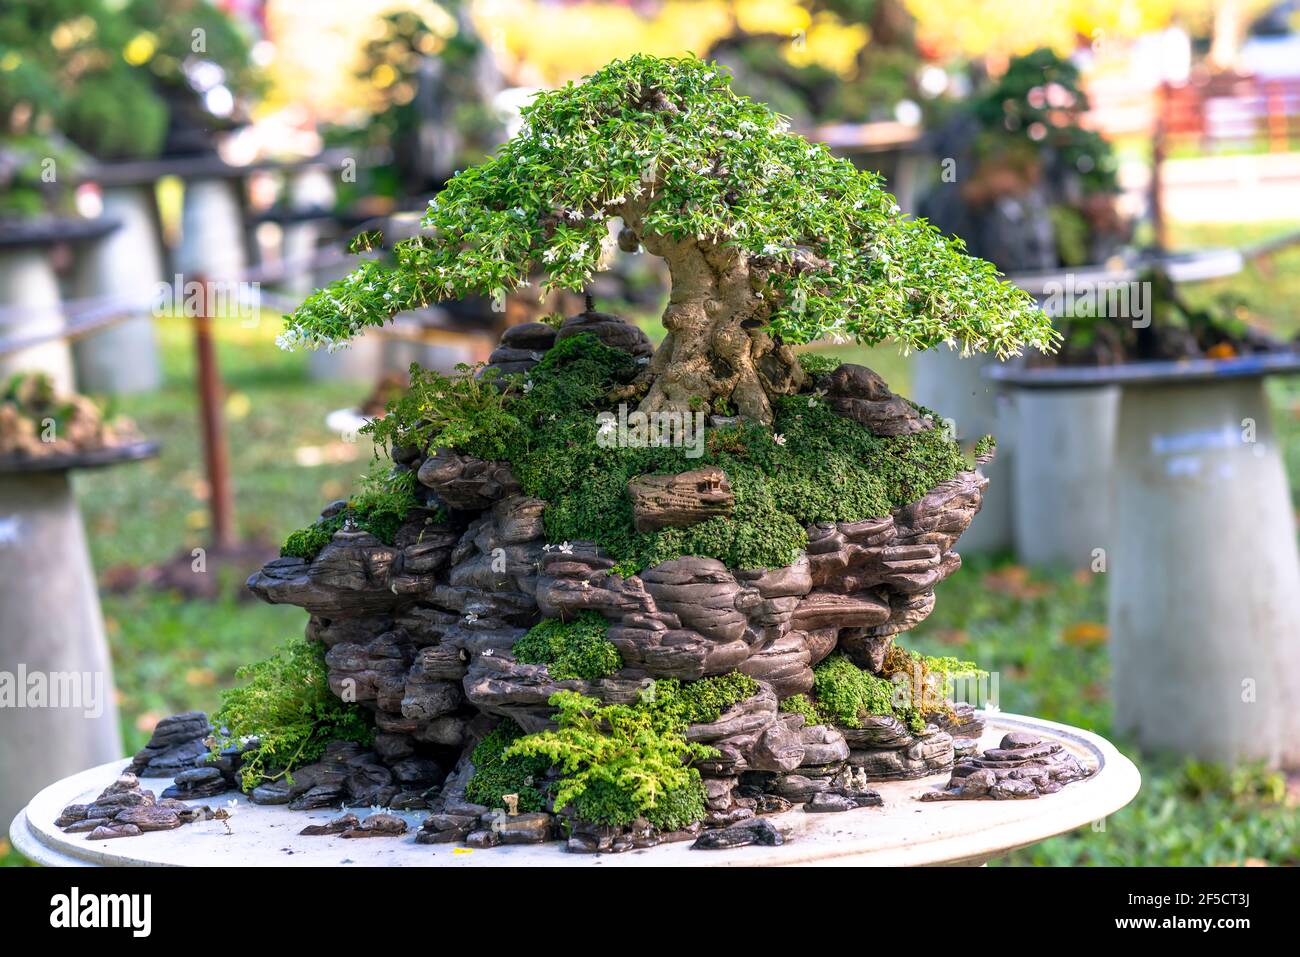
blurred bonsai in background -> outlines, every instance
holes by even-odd
[[[8,0],[0,10],[0,134],[7,144],[60,131],[74,144],[100,160],[142,159],[159,155],[203,152],[212,149],[212,132],[237,124],[243,104],[261,89],[246,36],[226,14],[204,0]]]
[[[914,20],[900,0],[807,0],[802,4],[809,16],[809,29],[791,34],[747,30],[739,18],[732,32],[715,43],[707,55],[731,69],[737,90],[802,123],[892,121],[901,102],[916,104],[921,100],[917,81],[922,62],[915,45]],[[842,56],[826,57],[816,55],[831,47],[844,51]]]
[[[1102,262],[1119,251],[1131,236],[1131,225],[1122,218],[1117,207],[1116,160],[1108,143],[1081,123],[1090,106],[1075,64],[1046,48],[1012,60],[1006,72],[982,91],[934,138],[935,150],[945,174],[925,202],[921,212],[939,226],[964,238],[970,251],[1008,271],[1044,270]]]
[[[373,96],[370,114],[357,124],[329,129],[324,135],[331,146],[355,146],[377,156],[356,184],[346,184],[340,201],[346,206],[367,195],[397,199],[436,192],[457,169],[479,161],[505,139],[505,128],[492,102],[504,83],[462,3],[450,2],[426,7],[424,16],[408,10],[390,13],[379,19],[379,29],[362,47],[355,76]]]

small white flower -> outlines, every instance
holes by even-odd
[[[782,434],[778,433],[773,433],[772,437],[775,444],[782,447],[786,445],[786,439]]]
[[[573,554],[573,546],[567,540],[557,547],[562,554]]]
[[[465,615],[464,620],[468,624],[472,624],[478,621],[479,617],[476,613],[470,612]]]

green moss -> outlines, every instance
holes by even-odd
[[[329,542],[336,531],[341,528],[344,520],[342,512],[328,518],[324,518],[305,528],[294,531],[286,539],[280,550],[281,557],[297,557],[311,562]]]
[[[714,749],[685,740],[687,704],[681,698],[679,684],[660,681],[636,703],[604,705],[596,699],[565,691],[551,696],[550,703],[557,708],[557,729],[517,738],[505,751],[505,757],[524,756],[547,761],[558,769],[553,808],[558,811],[570,806],[579,819],[598,824],[625,826],[641,815],[662,829],[676,830],[700,818],[705,812],[702,782],[692,763],[716,755]],[[725,685],[716,685],[699,700],[717,701]]]
[[[466,797],[470,802],[493,808],[505,808],[504,795],[518,795],[518,810],[526,812],[542,811],[546,806],[546,796],[543,784],[551,763],[547,759],[523,755],[503,756],[506,749],[524,734],[513,720],[504,719],[482,739],[470,756],[475,771],[466,787]]]
[[[709,677],[683,684],[674,679],[661,679],[655,682],[656,705],[671,712],[684,724],[709,723],[718,720],[725,711],[737,703],[759,693],[760,687],[754,679],[739,672],[733,672],[727,674]]]
[[[852,729],[863,728],[866,716],[897,716],[916,732],[925,727],[919,715],[913,713],[897,714],[894,705],[894,685],[889,681],[859,668],[844,654],[835,652],[814,668],[814,695],[819,713],[825,716],[828,722]]]
[[[971,662],[948,657],[938,658],[923,656],[894,645],[886,656],[879,676],[859,668],[845,655],[837,652],[829,656],[814,668],[814,684],[812,699],[802,695],[791,696],[780,703],[782,710],[801,713],[812,723],[832,723],[851,729],[862,728],[866,716],[892,716],[901,721],[915,734],[923,731],[928,719],[950,712],[951,680],[956,677],[986,675]],[[919,680],[921,692],[916,694],[912,688]]]
[[[241,773],[243,790],[250,790],[261,783],[288,775],[294,769],[319,759],[329,741],[340,739],[368,745],[374,740],[371,713],[356,705],[345,703],[330,691],[324,646],[297,637],[287,642],[280,653],[264,661],[241,668],[236,674],[246,684],[223,692],[221,706],[213,716],[213,724],[227,731],[215,744],[216,751],[249,736],[258,738],[258,750],[245,754]]]
[[[286,539],[280,550],[281,557],[298,557],[310,561],[327,545],[332,537],[349,519],[358,530],[367,531],[387,545],[393,545],[397,532],[412,510],[421,506],[414,493],[416,479],[415,472],[384,469],[375,465],[362,480],[358,490],[340,511],[292,533]],[[440,511],[437,518],[446,518]]]
[[[886,515],[968,467],[958,446],[936,427],[908,436],[880,437],[837,413],[815,395],[782,396],[774,404],[773,429],[750,423],[709,430],[700,457],[688,457],[681,447],[601,447],[597,412],[608,411],[610,391],[632,379],[639,367],[631,357],[585,334],[561,340],[514,390],[509,401],[488,382],[473,385],[428,374],[375,425],[377,439],[403,445],[428,439],[435,446],[446,442],[477,457],[508,460],[525,493],[547,501],[543,520],[549,541],[595,541],[616,563],[617,572],[627,575],[666,560],[686,555],[715,558],[734,568],[779,567],[793,562],[806,544],[805,526],[816,522],[853,521]],[[687,527],[641,533],[635,527],[626,483],[638,475],[677,472],[715,464],[726,472],[736,499],[731,514]],[[434,408],[440,425],[434,433],[427,424]]]
[[[780,701],[779,708],[782,712],[802,714],[809,726],[823,723],[823,719],[821,718],[815,705],[806,694],[796,694]]]
[[[517,660],[526,663],[547,665],[551,676],[558,680],[578,679],[592,681],[611,675],[623,667],[623,663],[617,648],[607,639],[608,623],[600,614],[584,611],[567,623],[558,619],[545,619],[531,629],[515,643],[512,650]]]
[[[995,438],[991,435],[983,435],[976,443],[974,447],[974,454],[978,457],[987,455],[992,453],[996,450],[997,444]]]
[[[799,363],[804,372],[810,376],[815,377],[829,374],[841,364],[840,360],[832,355],[804,352],[797,355]]]

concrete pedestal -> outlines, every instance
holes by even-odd
[[[1300,769],[1300,571],[1291,498],[1272,428],[1262,377],[1217,381],[1126,386],[1120,401],[1116,464],[1115,545],[1107,568],[1117,728],[1132,734],[1142,746],[1219,761],[1261,760]]]
[[[1106,560],[1116,726],[1146,748],[1228,763],[1258,760],[1300,769],[1300,568],[1292,503],[1263,388],[1267,374],[1300,374],[1300,353],[1287,352],[1230,359],[1132,363],[1110,367],[1002,368],[995,378],[1045,396],[1062,390],[1120,388],[1114,455],[1114,497]]]
[[[0,671],[18,697],[0,707],[0,815],[13,815],[42,788],[87,766],[118,758],[123,752],[109,658],[96,587],[81,519],[66,470],[23,474],[0,473]],[[42,702],[32,681],[47,685],[47,697]]]
[[[52,825],[64,805],[91,801],[124,767],[123,761],[91,769],[46,788],[14,819],[9,832],[13,847],[33,861],[50,866],[194,866],[272,867],[337,866],[343,859],[356,866],[477,867],[581,867],[875,865],[882,866],[975,865],[1055,835],[1100,821],[1132,801],[1141,784],[1137,768],[1107,741],[1086,731],[1037,719],[990,713],[982,747],[994,747],[1008,731],[1026,731],[1061,743],[1096,772],[1088,778],[1035,800],[920,803],[919,794],[944,786],[950,775],[875,784],[884,806],[833,814],[816,814],[797,809],[766,817],[785,838],[782,846],[696,851],[686,841],[620,854],[568,854],[560,842],[474,850],[455,845],[419,845],[413,835],[427,812],[401,812],[410,829],[402,837],[350,840],[335,836],[300,836],[301,828],[339,817],[338,808],[296,813],[282,806],[258,806],[239,795],[229,834],[221,822],[213,821],[116,840],[89,841],[85,833],[64,833]],[[220,806],[236,796],[232,793],[192,803]],[[146,779],[143,786],[158,790],[166,781]]]
[[[980,469],[990,479],[980,511],[960,539],[959,551],[966,556],[1009,549],[1013,541],[1012,511],[1015,492],[1014,471],[1016,438],[1005,397],[996,384],[981,373],[986,367],[998,364],[997,359],[984,355],[961,356],[960,351],[940,346],[915,354],[912,359],[913,381],[910,399],[955,422],[958,438],[966,445],[989,433],[997,440],[997,455],[993,462]]]
[[[328,219],[309,216],[313,211],[322,212],[332,208],[335,201],[335,191],[332,178],[324,167],[307,167],[290,174],[288,184],[288,200],[291,211],[302,211],[302,218],[288,217],[282,225],[281,258],[288,270],[283,283],[285,292],[291,296],[304,297],[313,290],[313,276],[312,261],[317,252]]]
[[[61,336],[66,328],[58,282],[50,260],[48,245],[0,245],[0,339],[21,338],[51,335]],[[51,378],[57,391],[64,393],[74,391],[73,365],[69,346],[63,338],[53,338],[12,353],[0,354],[0,382],[19,372],[43,372]]]
[[[1017,558],[1029,565],[1063,565],[1080,568],[1091,566],[1095,549],[1109,547],[1112,506],[1115,426],[1120,390],[1113,385],[1094,388],[1018,391],[1013,395],[1015,434],[1013,525]]]
[[[210,281],[230,282],[238,280],[248,264],[243,210],[239,195],[240,180],[226,177],[193,179],[186,182],[182,208],[182,239],[177,255],[177,265],[188,281],[201,274]]]
[[[114,297],[136,306],[137,313],[76,342],[73,347],[79,386],[82,392],[116,394],[152,391],[161,384],[161,372],[150,304],[163,277],[162,249],[156,221],[151,186],[107,186],[103,192],[104,214],[118,220],[120,227],[98,242],[86,246],[78,259],[76,284],[78,297]]]

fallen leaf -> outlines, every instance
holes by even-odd
[[[986,588],[993,592],[1022,600],[1027,600],[1047,595],[1052,589],[1048,582],[1035,582],[1030,580],[1031,572],[1026,566],[1011,565],[991,571],[984,576],[983,582]]]
[[[1067,626],[1062,633],[1063,640],[1069,644],[1085,646],[1104,644],[1108,638],[1108,627],[1100,622],[1083,621]]]

